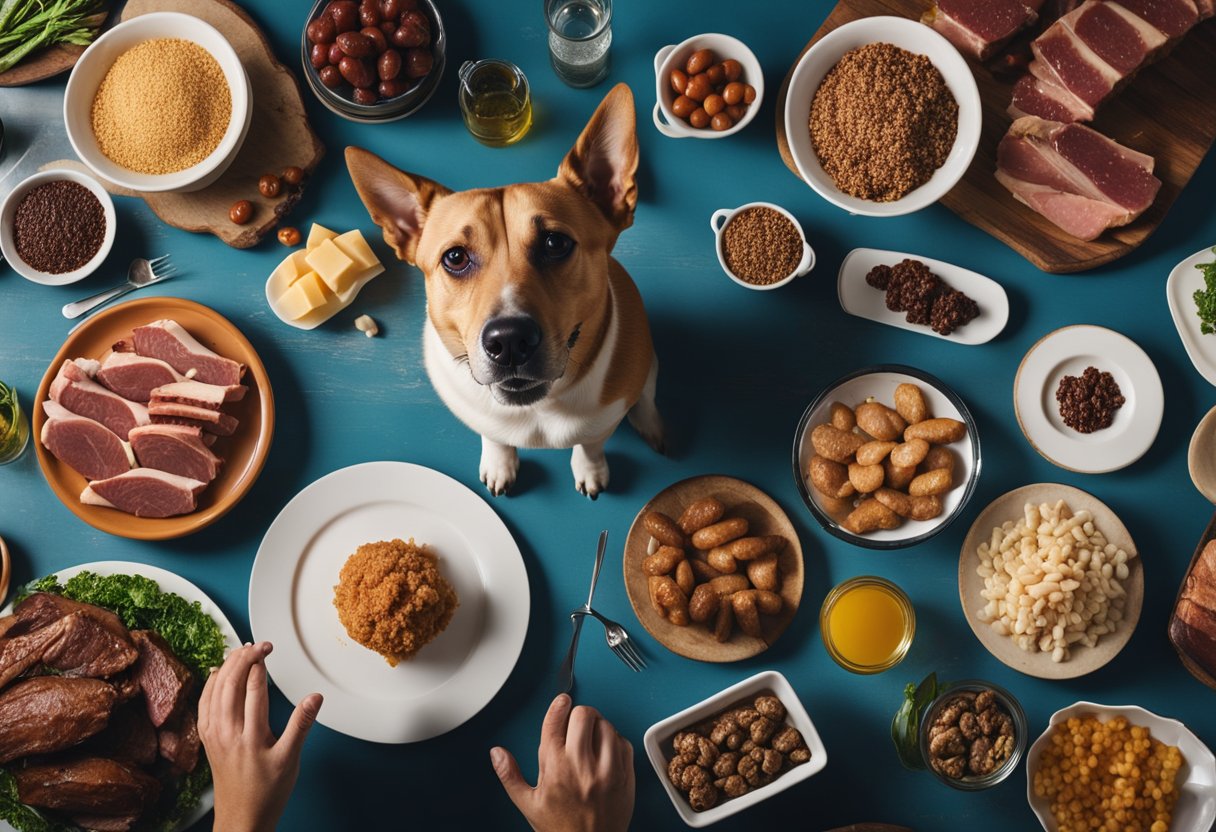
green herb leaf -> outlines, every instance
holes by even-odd
[[[15,779],[6,769],[0,769],[0,816],[19,832],[74,832],[77,827],[64,825],[45,817],[33,808],[22,803],[19,798]]]
[[[1216,261],[1209,263],[1196,264],[1196,268],[1202,272],[1205,284],[1205,289],[1194,292],[1193,297],[1201,323],[1201,334],[1213,334],[1216,330]],[[1211,250],[1216,254],[1216,246]]]
[[[940,690],[935,672],[931,672],[919,685],[907,684],[904,691],[904,700],[892,721],[891,736],[901,763],[906,768],[913,770],[925,769],[925,765],[920,751],[919,736],[920,719],[925,709],[937,696]]]

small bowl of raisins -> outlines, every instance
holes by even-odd
[[[446,36],[440,13],[432,0],[317,0],[310,11],[302,35],[301,56],[305,77],[314,94],[331,111],[352,121],[373,123],[403,119],[423,107],[437,88],[444,69]]]

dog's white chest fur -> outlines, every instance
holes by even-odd
[[[456,361],[442,342],[428,316],[424,331],[425,364],[433,386],[449,409],[472,430],[493,442],[516,448],[566,448],[605,440],[615,429],[633,403],[621,400],[603,404],[601,399],[617,339],[617,317],[613,315],[609,328],[590,369],[574,384],[560,378],[546,397],[529,406],[507,406],[496,401],[488,388],[475,382],[465,363]]]

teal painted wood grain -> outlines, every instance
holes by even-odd
[[[345,173],[341,150],[354,143],[456,189],[549,178],[610,83],[628,82],[637,97],[642,158],[637,219],[615,250],[645,296],[661,365],[658,400],[670,428],[670,458],[656,457],[626,425],[607,445],[613,482],[595,504],[575,493],[566,451],[524,452],[518,495],[492,502],[523,549],[532,588],[532,618],[522,658],[502,691],[480,715],[444,737],[414,746],[373,746],[316,727],[282,829],[524,828],[489,768],[488,747],[504,743],[533,776],[538,729],[570,631],[566,614],[584,598],[598,530],[612,533],[596,607],[633,627],[651,666],[639,676],[628,671],[594,636],[582,639],[576,698],[601,710],[636,745],[637,829],[676,829],[681,825],[641,750],[648,725],[756,671],[772,667],[788,675],[823,735],[831,759],[823,774],[718,827],[727,831],[782,819],[815,831],[866,819],[903,823],[925,832],[985,827],[993,832],[1026,832],[1037,827],[1026,804],[1023,772],[986,793],[962,794],[899,767],[887,733],[904,684],[934,669],[945,679],[979,677],[1003,684],[1022,700],[1035,736],[1053,711],[1080,699],[1137,704],[1186,722],[1208,743],[1216,742],[1213,694],[1183,671],[1164,631],[1178,583],[1213,508],[1190,486],[1185,459],[1189,435],[1216,395],[1192,368],[1172,327],[1164,295],[1165,277],[1178,260],[1216,242],[1216,163],[1207,159],[1158,232],[1139,251],[1101,270],[1074,276],[1048,276],[941,207],[890,220],[849,217],[792,177],[777,155],[773,126],[779,81],[831,7],[828,2],[617,2],[610,79],[591,91],[565,88],[549,68],[540,2],[451,0],[442,4],[449,35],[448,73],[428,107],[406,121],[372,127],[340,121],[309,97],[308,112],[328,151],[290,222],[374,231]],[[476,489],[479,441],[440,404],[421,368],[420,337],[425,302],[421,274],[397,262],[331,323],[309,333],[284,326],[266,309],[263,280],[285,252],[272,238],[250,251],[231,250],[213,238],[166,228],[137,200],[119,198],[119,238],[102,272],[70,288],[42,288],[0,269],[0,376],[28,399],[68,330],[59,306],[119,280],[132,256],[171,253],[183,276],[150,291],[207,303],[236,323],[259,350],[273,379],[278,419],[269,464],[245,501],[217,525],[184,540],[153,544],[114,539],[83,524],[52,496],[31,453],[0,471],[0,533],[11,543],[18,582],[82,561],[120,559],[148,562],[179,572],[213,595],[247,638],[247,579],[262,533],[281,507],[306,484],[339,467],[382,458],[433,466]],[[957,547],[981,507],[1011,488],[1037,481],[1067,482],[1097,494],[1121,515],[1137,542],[1145,567],[1147,595],[1139,627],[1122,656],[1089,678],[1055,683],[1020,676],[990,657],[967,629],[957,596]],[[975,497],[955,526],[916,549],[880,554],[853,547],[822,533],[799,501],[789,466],[793,429],[805,405],[830,379],[880,361],[909,363],[940,376],[966,400],[979,423],[984,467]],[[703,472],[736,475],[761,486],[786,508],[800,532],[808,566],[802,609],[773,649],[744,663],[722,666],[693,663],[668,653],[635,624],[620,577],[621,545],[638,507],[670,482]],[[1048,331],[1076,322],[1108,325],[1139,342],[1159,369],[1167,396],[1164,425],[1149,455],[1121,473],[1089,477],[1057,469],[1036,455],[1020,434],[1012,409],[1012,380],[1024,351]],[[835,301],[835,272],[845,253],[857,245],[890,248],[945,259],[995,278],[1010,293],[1011,317],[1004,335],[982,347],[964,347],[850,318]],[[648,121],[654,98],[653,55],[659,47],[705,31],[729,32],[752,46],[764,67],[769,92],[753,125],[725,142],[663,139]],[[919,633],[905,663],[878,677],[852,676],[834,665],[822,650],[816,612],[830,585],[858,574],[884,575],[905,587],[916,607]],[[712,210],[758,200],[781,203],[803,222],[820,261],[812,274],[773,294],[749,292],[729,282],[717,266],[707,222]],[[456,101],[456,66],[481,56],[509,59],[525,70],[533,86],[536,123],[522,143],[504,150],[481,147],[462,128]],[[15,184],[10,166],[55,158],[56,130],[34,131],[31,111],[57,116],[63,78],[25,90],[0,90],[0,116],[12,126],[0,168],[0,196]],[[295,68],[305,5],[248,1],[280,58]],[[364,311],[380,321],[381,337],[367,340],[350,323]],[[289,706],[276,694],[272,717],[281,726]]]

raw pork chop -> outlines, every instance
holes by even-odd
[[[168,364],[158,359],[138,355],[132,352],[124,352],[114,351],[104,359],[97,374],[97,379],[106,387],[121,396],[130,400],[145,403],[149,401],[152,390],[161,386],[185,380],[184,376],[179,373]]]
[[[148,715],[155,727],[160,728],[183,708],[193,684],[193,677],[190,671],[174,654],[166,642],[153,630],[134,630],[131,634],[140,653],[134,672],[144,694]]]
[[[964,53],[982,61],[987,59],[1018,33],[1036,22],[1043,0],[950,0],[940,0],[922,17],[922,21],[930,25]]]
[[[116,695],[110,684],[96,679],[40,676],[16,683],[0,695],[0,763],[36,754],[45,754],[72,747],[105,728],[115,703]]]
[[[207,486],[204,482],[149,468],[139,468],[105,480],[93,481],[82,493],[80,499],[83,504],[115,508],[138,517],[161,518],[176,516],[192,512],[197,508],[196,496]]]
[[[122,398],[99,384],[82,371],[77,363],[66,359],[50,388],[50,398],[75,414],[93,419],[108,428],[121,439],[126,440],[130,429],[151,422],[145,405]]]
[[[184,405],[163,404],[154,406],[151,417],[152,424],[163,425],[172,425],[198,427],[207,433],[218,436],[229,436],[234,433],[239,423],[235,418],[227,414]]]
[[[218,410],[224,403],[243,399],[248,389],[245,385],[224,386],[207,384],[192,380],[185,380],[180,382],[162,385],[151,391],[151,398],[163,402],[170,402],[186,404]]]
[[[58,403],[48,399],[43,404],[47,419],[44,423],[40,438],[43,445],[52,455],[89,479],[102,479],[118,475],[132,467],[125,444],[114,432],[95,420],[74,414]]]
[[[237,362],[219,355],[201,344],[177,322],[170,320],[161,320],[133,329],[133,340],[135,349],[140,355],[158,358],[166,362],[179,372],[188,375],[191,370],[196,370],[194,378],[202,382],[226,386],[239,384],[245,367]]]
[[[144,467],[157,469],[208,483],[217,476],[222,465],[222,460],[210,451],[202,439],[202,430],[197,427],[174,425],[154,424],[134,429],[130,434],[132,447],[139,464]]]
[[[1126,76],[1105,62],[1069,28],[1059,20],[1030,45],[1036,58],[1029,70],[1038,77],[1066,89],[1090,107],[1095,108],[1106,99]]]
[[[1027,117],[1016,120],[999,145],[997,178],[1017,198],[1069,233],[1083,240],[1093,240],[1107,228],[1127,225],[1151,205],[1162,183],[1152,175],[1153,161],[1151,157],[1122,146],[1087,127]]]

